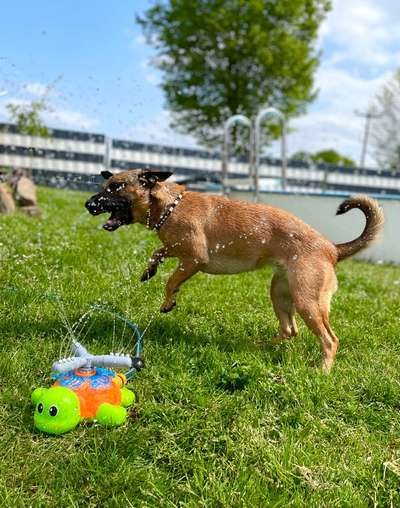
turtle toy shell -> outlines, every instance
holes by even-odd
[[[37,429],[48,434],[62,434],[75,428],[82,419],[95,420],[99,423],[106,426],[118,426],[123,424],[127,416],[127,407],[134,403],[135,399],[134,392],[125,387],[126,379],[123,374],[116,374],[113,370],[96,367],[89,369],[79,369],[57,374],[55,383],[49,388],[36,388],[32,394],[32,400],[35,405],[34,424]]]

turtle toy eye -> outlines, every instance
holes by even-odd
[[[55,406],[51,406],[49,409],[49,413],[52,417],[56,416],[58,412],[58,408]]]
[[[37,409],[38,413],[42,413],[43,411],[43,404],[41,403],[39,403],[37,407]]]

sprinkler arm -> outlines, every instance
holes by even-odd
[[[71,349],[72,347],[72,351],[75,357],[86,357],[90,356],[90,354],[86,348],[84,346],[74,339],[73,338]]]
[[[59,372],[66,372],[72,370],[78,369],[86,366],[87,362],[87,358],[79,357],[71,357],[62,359],[52,364],[52,370]]]
[[[109,367],[112,368],[130,368],[132,365],[132,361],[129,355],[116,354],[112,354],[107,355],[91,356],[91,361],[92,365]]]
[[[132,368],[132,360],[129,355],[115,354],[112,353],[108,355],[93,355],[88,352],[86,348],[74,339],[72,345],[72,350],[75,356],[69,358],[61,359],[53,364],[52,369],[59,372],[65,372],[72,370],[83,368],[90,368],[94,366],[102,366],[112,368]]]

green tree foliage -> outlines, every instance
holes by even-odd
[[[328,149],[326,150],[322,150],[318,152],[311,156],[313,161],[317,164],[326,164],[340,166],[355,167],[356,163],[350,158],[339,154],[336,150],[332,149]]]
[[[11,118],[15,123],[19,132],[23,134],[35,136],[46,137],[49,135],[48,129],[44,124],[42,118],[42,114],[50,109],[45,97],[28,103],[19,104],[9,103],[6,107]]]
[[[290,160],[297,161],[309,162],[312,161],[312,154],[309,152],[302,150],[301,150],[294,153],[290,156]]]
[[[163,73],[162,89],[165,93],[167,105],[173,114],[173,126],[182,132],[189,133],[196,137],[200,142],[212,145],[220,138],[222,124],[231,114],[240,113],[252,116],[264,105],[269,104],[279,108],[290,117],[304,112],[307,104],[315,98],[313,87],[313,76],[320,59],[315,46],[319,25],[330,8],[330,0],[156,0],[153,6],[137,19],[143,29],[148,42],[158,51],[154,63]],[[279,134],[275,128],[273,135]]]
[[[352,167],[356,167],[356,163],[350,158],[342,155],[333,149],[328,149],[319,151],[314,154],[306,151],[299,151],[294,153],[289,159],[294,160],[308,162],[312,161],[316,164],[326,164],[331,165]]]

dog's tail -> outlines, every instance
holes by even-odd
[[[383,230],[384,222],[384,215],[382,210],[377,201],[365,195],[355,195],[342,202],[338,208],[336,215],[340,215],[345,213],[352,209],[357,208],[363,212],[366,218],[366,224],[362,233],[359,237],[352,241],[336,245],[338,256],[338,262],[368,247],[377,239],[378,239]]]

